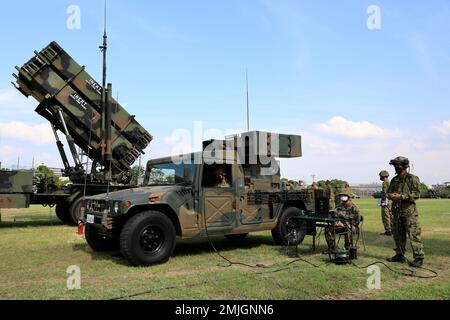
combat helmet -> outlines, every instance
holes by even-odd
[[[389,175],[388,171],[384,170],[380,172],[379,175],[379,176],[384,178],[385,177],[389,177]]]
[[[214,171],[214,175],[226,175],[226,170],[222,167],[218,167],[220,168],[216,168]]]
[[[351,190],[346,188],[347,189],[342,189],[338,194],[339,197],[344,196],[349,196],[347,197],[352,198],[352,194]]]
[[[410,165],[409,159],[405,157],[400,156],[396,158],[392,160],[391,160],[389,164],[395,166],[400,166],[404,168],[409,168],[409,163]]]

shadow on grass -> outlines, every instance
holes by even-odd
[[[258,235],[250,235],[243,239],[237,240],[227,239],[223,237],[211,237],[211,241],[214,246],[217,250],[221,252],[225,252],[232,251],[238,249],[250,249],[259,247],[265,245],[275,245],[271,237]],[[199,239],[197,240],[182,240],[178,241],[175,249],[174,256],[182,256],[199,254],[215,252],[210,243],[207,239]]]
[[[271,236],[257,235],[251,235],[246,238],[239,240],[232,240],[221,237],[212,237],[211,240],[214,246],[218,251],[226,256],[227,252],[231,252],[237,249],[256,249],[263,246],[272,246],[282,256],[287,256],[286,247],[276,245],[273,241]],[[358,244],[359,250],[359,254],[361,258],[371,258],[383,261],[391,256],[390,251],[393,253],[394,243],[393,239],[389,237],[381,236],[376,232],[365,232],[366,248],[364,252],[361,238]],[[200,255],[215,252],[210,243],[207,239],[199,239],[197,240],[178,240],[172,257],[179,257]],[[119,251],[97,252],[89,252],[89,246],[85,243],[83,244],[73,244],[73,251],[79,251],[88,252],[93,260],[109,260],[123,266],[132,266],[122,255]],[[450,245],[450,240],[442,239],[425,239],[424,243],[425,247],[425,252],[437,256],[441,256],[448,257],[448,248]],[[316,251],[312,251],[312,245],[308,242],[299,246],[298,253],[300,256],[305,257],[316,255],[321,255],[326,246],[324,239],[322,238],[319,246],[316,246]],[[374,247],[386,249],[389,253],[387,255],[370,249]],[[295,248],[290,246],[289,253],[295,254]],[[328,261],[328,255],[323,255],[324,261]],[[410,247],[407,247],[407,254],[411,255]]]
[[[237,249],[255,249],[262,246],[272,246],[280,255],[287,256],[286,247],[280,246],[275,244],[271,236],[255,235],[251,235],[244,239],[236,240],[227,239],[223,237],[212,237],[211,241],[214,246],[220,253],[225,255]],[[194,240],[178,240],[172,257],[179,257],[201,255],[207,253],[215,253],[214,249],[208,239],[196,239]],[[111,260],[120,265],[127,266],[132,266],[123,256],[119,251],[91,252],[88,243],[84,243],[82,244],[74,244],[72,248],[75,251],[79,251],[88,252],[93,260]],[[319,253],[311,251],[313,249],[304,247],[299,249],[298,253],[303,256],[313,255]],[[291,246],[290,251],[291,253],[296,250]]]
[[[434,256],[438,256],[449,257],[450,255],[449,249],[450,245],[450,239],[441,239],[422,237],[422,240],[424,247],[425,254],[429,253]],[[393,251],[395,244],[393,237],[380,236],[377,232],[364,232],[366,240],[367,252],[370,252],[370,247],[373,246],[389,249]],[[408,238],[407,243],[406,251],[410,254],[412,253],[409,239]],[[359,245],[361,248],[362,244],[360,241]]]
[[[120,252],[119,250],[113,251],[96,252],[91,249],[87,243],[77,243],[72,245],[72,250],[75,251],[81,251],[89,254],[90,255],[92,260],[107,260],[111,261],[111,260],[116,263],[123,266],[132,266],[123,256]]]
[[[38,227],[60,226],[64,225],[62,222],[57,219],[51,219],[53,220],[48,219],[46,220],[41,219],[37,220],[17,221],[4,221],[0,223],[0,229],[10,229],[19,228]]]

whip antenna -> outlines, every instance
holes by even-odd
[[[248,74],[248,70],[246,70],[246,90],[247,108],[247,131],[250,131],[250,116],[249,99],[249,87]]]

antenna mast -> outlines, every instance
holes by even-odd
[[[101,102],[101,108],[104,115],[106,106],[106,91],[107,69],[107,47],[108,49],[107,40],[107,1],[105,0],[104,5],[104,25],[103,44],[99,47],[103,55],[102,83]],[[102,120],[102,132],[104,137],[106,130],[106,125],[111,125],[105,123],[105,118],[103,115]],[[105,154],[106,150],[106,144],[105,142],[102,149],[102,153]]]
[[[249,88],[248,75],[248,71],[246,68],[246,88],[247,106],[247,131],[250,131],[250,117],[249,100]]]

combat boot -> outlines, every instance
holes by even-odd
[[[402,263],[406,262],[406,259],[404,255],[397,254],[397,255],[393,256],[395,257],[389,258],[386,260],[389,262],[398,262]]]
[[[328,247],[326,250],[322,251],[322,254],[333,254],[335,253],[335,249],[332,242],[328,242],[330,243],[327,243]]]
[[[419,268],[423,265],[423,258],[415,258],[414,261],[410,262],[410,264],[408,264],[412,267]]]

